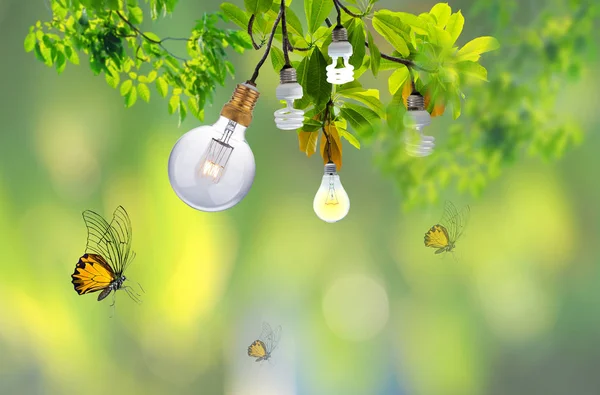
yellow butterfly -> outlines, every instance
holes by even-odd
[[[467,224],[470,212],[468,205],[459,212],[452,202],[447,201],[445,205],[444,214],[441,221],[441,224],[437,224],[427,231],[424,238],[424,243],[426,247],[436,248],[435,254],[439,254],[445,252],[452,252],[458,239],[460,238]]]
[[[281,326],[278,326],[274,332],[266,321],[263,325],[263,330],[259,339],[254,341],[248,348],[248,356],[256,358],[256,362],[264,361],[270,359],[272,353],[278,345],[281,335]]]
[[[115,211],[110,225],[102,216],[92,211],[87,210],[83,212],[83,218],[88,231],[87,243],[84,255],[80,258],[72,275],[72,283],[76,292],[80,295],[101,291],[98,297],[98,301],[104,300],[114,290],[112,307],[114,304],[116,291],[123,289],[135,302],[140,303],[139,295],[128,286],[124,286],[124,282],[128,279],[123,274],[136,255],[131,249],[132,232],[130,219],[124,208],[119,206]]]

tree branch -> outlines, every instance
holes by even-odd
[[[365,15],[362,15],[356,14],[349,10],[345,5],[341,3],[341,0],[333,0],[334,4],[335,4],[337,9],[341,8],[346,14],[355,18],[361,18]]]
[[[248,82],[254,84],[256,83],[256,79],[258,78],[260,69],[263,65],[270,52],[275,34],[282,17],[281,9],[274,23],[267,43],[267,47],[261,59],[257,65],[253,74],[251,78]]]
[[[289,42],[288,32],[287,30],[286,9],[285,0],[281,0],[280,10],[282,27],[282,48],[284,57],[285,65],[287,67],[291,66],[289,55],[289,50],[291,46]]]
[[[249,20],[248,27],[247,31],[251,39],[252,43],[253,46],[255,50],[259,50],[262,48],[262,44],[260,45],[257,44],[254,39],[253,32],[253,27],[255,19],[255,14],[252,14]]]
[[[163,42],[168,40],[187,41],[192,41],[189,39],[168,37],[161,40],[156,40],[151,38],[144,33],[140,30],[123,15],[122,15],[120,11],[116,11],[116,13],[123,22],[125,23],[140,36],[144,38],[148,42],[158,45],[171,56],[175,58],[184,62],[188,62],[188,59],[183,58],[176,55],[169,51],[163,44]]]

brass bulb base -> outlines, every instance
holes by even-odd
[[[222,116],[235,122],[243,126],[248,127],[252,120],[252,113],[260,95],[254,86],[249,83],[245,83],[243,84],[238,84],[234,92],[230,101],[223,106],[221,113]]]

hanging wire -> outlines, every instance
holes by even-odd
[[[285,67],[291,67],[291,64],[289,56],[289,50],[291,46],[289,39],[287,28],[286,9],[285,0],[281,0],[280,13],[281,17],[282,29],[282,47],[285,63]]]

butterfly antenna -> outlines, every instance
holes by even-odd
[[[143,304],[140,298],[140,295],[138,294],[134,291],[132,289],[130,286],[124,286],[126,287],[121,288],[125,290],[131,299],[139,305]]]

